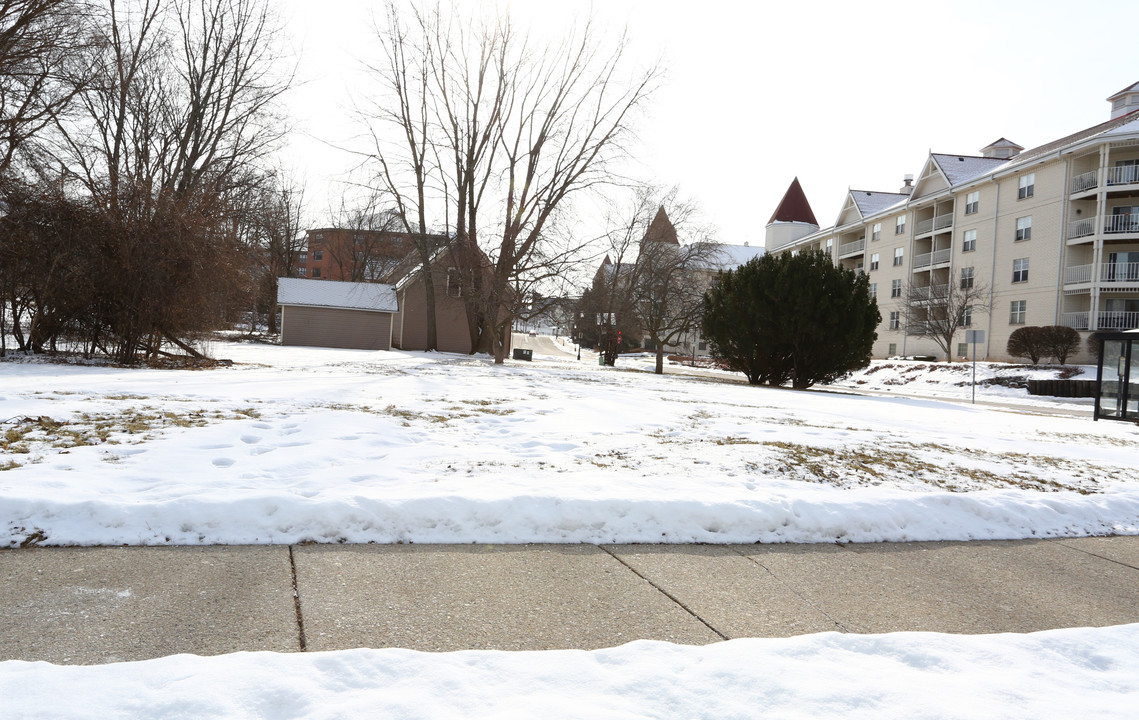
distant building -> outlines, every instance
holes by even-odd
[[[875,357],[940,354],[933,341],[907,335],[904,319],[905,288],[927,289],[930,297],[949,285],[988,287],[992,313],[966,315],[966,328],[985,330],[986,344],[977,348],[977,357],[1007,360],[1006,343],[1013,330],[1025,325],[1065,325],[1082,332],[1139,328],[1139,82],[1110,96],[1110,120],[1029,150],[1001,137],[974,155],[930,153],[915,181],[909,174],[898,191],[849,190],[834,225],[820,229],[796,178],[766,228],[767,252],[821,250],[832,254],[835,264],[867,273],[883,317],[874,349]],[[955,358],[969,354],[963,335],[952,347]]]
[[[298,262],[298,277],[351,282],[378,282],[384,279],[414,248],[411,236],[406,233],[383,230],[370,230],[339,228],[322,228],[310,230],[306,233],[306,250],[301,253]],[[445,241],[445,236],[428,236],[442,245]]]

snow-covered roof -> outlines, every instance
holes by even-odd
[[[361,283],[295,278],[279,278],[277,302],[281,305],[287,305],[351,309],[387,312],[398,312],[398,303],[394,286],[380,283]]]
[[[971,156],[939,154],[934,153],[931,156],[945,176],[952,187],[968,181],[992,171],[1001,166],[1008,163],[1008,159]]]
[[[734,269],[744,264],[754,258],[759,257],[765,254],[766,248],[762,246],[717,244],[717,260],[724,270]]]
[[[909,194],[901,193],[870,191],[851,190],[850,194],[860,214],[865,217],[881,212],[894,206],[903,204],[910,198]]]

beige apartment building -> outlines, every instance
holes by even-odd
[[[895,192],[849,190],[834,226],[819,228],[797,182],[793,183],[767,227],[767,252],[798,252],[815,248],[831,253],[838,265],[867,272],[883,318],[873,352],[878,357],[943,354],[933,341],[906,333],[907,309],[945,297],[948,288],[982,288],[992,312],[967,313],[967,325],[954,339],[953,356],[960,359],[972,353],[964,337],[964,329],[985,330],[985,342],[976,347],[977,359],[1008,360],[1006,346],[1010,333],[1025,325],[1067,325],[1086,335],[1095,330],[1139,329],[1139,82],[1109,97],[1110,120],[1028,151],[1003,137],[981,150],[980,156],[930,153],[917,177],[906,175],[903,188]],[[1091,360],[1082,346],[1076,362]]]

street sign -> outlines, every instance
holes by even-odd
[[[971,344],[980,344],[985,342],[985,330],[965,330],[965,342]]]

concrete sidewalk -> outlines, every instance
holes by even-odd
[[[84,664],[146,659],[179,653],[207,655],[246,650],[317,651],[364,647],[400,647],[433,651],[469,649],[527,650],[608,647],[643,638],[698,645],[738,637],[779,637],[824,631],[856,632],[929,631],[957,633],[1027,632],[1054,628],[1139,623],[1139,536],[1039,541],[854,545],[642,546],[543,545],[510,546],[352,545],[63,548],[0,550],[0,658]]]

